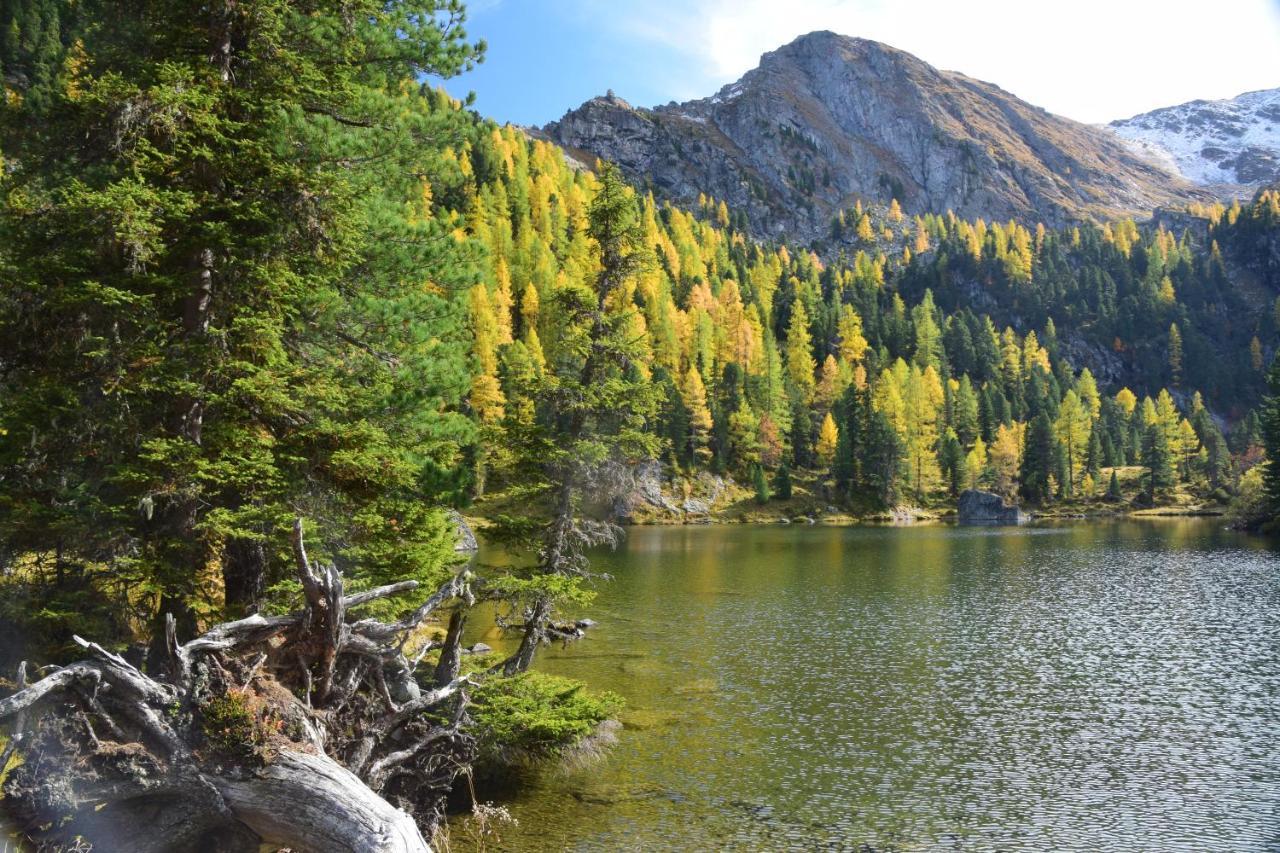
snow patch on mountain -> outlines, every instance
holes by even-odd
[[[1172,166],[1186,178],[1200,184],[1224,184],[1257,187],[1280,179],[1280,88],[1243,94],[1235,98],[1215,101],[1199,100],[1156,110],[1123,120],[1114,121],[1108,126],[1137,152],[1166,166]]]

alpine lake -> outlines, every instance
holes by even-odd
[[[518,824],[500,826],[485,848],[518,851],[713,850],[1035,850],[1251,851],[1280,849],[1280,557],[1274,543],[1226,530],[1220,518],[1037,523],[1020,527],[739,525],[631,528],[621,548],[594,554],[593,567],[612,576],[583,615],[599,622],[581,642],[544,648],[535,666],[625,697],[617,745],[593,762],[544,768],[503,801]],[[505,650],[508,642],[478,613],[469,638]]]

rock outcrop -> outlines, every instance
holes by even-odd
[[[886,204],[895,197],[908,212],[953,210],[961,216],[1059,223],[1086,218],[1148,213],[1154,208],[1209,196],[1165,169],[1134,153],[1114,133],[1049,114],[992,85],[957,73],[941,71],[904,52],[876,42],[817,31],[763,56],[759,66],[712,97],[649,109],[636,108],[612,94],[589,101],[543,129],[541,133],[587,163],[599,157],[617,162],[630,178],[677,202],[693,204],[701,192],[725,201],[731,210],[746,214],[754,236],[812,240],[828,234],[833,215],[858,200]]]
[[[994,493],[970,489],[961,494],[958,503],[958,519],[961,524],[992,525],[1020,524],[1029,520],[1029,516],[1016,505],[1007,504],[1001,496]]]
[[[479,544],[474,532],[463,516],[455,510],[450,510],[449,515],[455,529],[456,537],[454,551],[458,553],[476,553],[479,549]]]
[[[623,523],[666,522],[704,523],[712,519],[718,504],[729,487],[723,477],[705,472],[701,472],[687,481],[673,482],[666,467],[658,461],[648,461],[638,465],[633,469],[624,489],[612,497],[610,504],[613,517]],[[687,493],[678,497],[669,492],[682,491]]]

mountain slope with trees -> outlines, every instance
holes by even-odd
[[[812,252],[755,242],[736,228],[730,206],[704,195],[690,212],[639,194],[640,224],[658,259],[613,306],[631,326],[640,352],[632,370],[662,390],[663,408],[649,423],[674,470],[730,472],[742,482],[767,483],[800,468],[832,481],[827,494],[865,507],[936,500],[971,485],[985,485],[1041,503],[1085,495],[1102,497],[1111,483],[1103,470],[1146,465],[1146,501],[1189,478],[1215,488],[1231,484],[1234,461],[1211,409],[1241,420],[1264,388],[1263,366],[1278,336],[1274,292],[1240,293],[1228,267],[1246,264],[1247,252],[1228,252],[1270,216],[1278,196],[1264,193],[1252,207],[1198,207],[1180,233],[1127,220],[1054,230],[930,215],[910,218],[895,204],[882,213],[856,204],[835,217],[828,233],[856,251],[827,264]],[[526,386],[561,355],[557,313],[546,309],[558,290],[594,273],[583,257],[584,201],[597,191],[593,173],[569,166],[554,145],[494,126],[457,155],[470,181],[464,191],[469,231],[489,248],[484,286],[472,290],[472,324],[476,332],[472,408],[496,449],[531,411]],[[512,462],[495,449],[479,471],[485,489],[506,489]],[[1235,432],[1238,452],[1257,446],[1256,423],[1248,420]]]

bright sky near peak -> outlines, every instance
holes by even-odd
[[[445,85],[457,97],[475,90],[479,112],[500,121],[539,126],[609,88],[635,105],[646,106],[710,95],[757,64],[760,56],[809,31],[826,30],[876,40],[913,53],[930,64],[991,82],[1040,107],[1077,120],[1099,123],[1195,99],[1228,98],[1250,90],[1280,87],[1280,0],[1075,0],[1067,4],[1037,0],[781,0],[471,0],[467,28],[470,37],[487,39],[490,51],[483,66]]]

